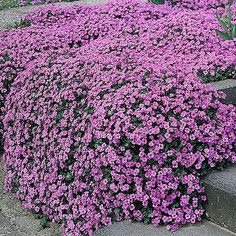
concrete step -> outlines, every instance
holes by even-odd
[[[165,227],[155,227],[152,225],[148,225],[140,223],[136,223],[124,222],[116,223],[109,227],[106,227],[98,231],[94,236],[235,236],[236,234],[233,233],[210,222],[206,221],[205,222],[196,224],[194,225],[190,225],[183,227],[177,231],[173,233],[169,231],[167,231]]]
[[[223,171],[216,171],[211,174],[206,178],[205,183],[206,191],[208,198],[207,210],[209,219],[214,222],[235,232],[236,232],[236,164],[230,168],[226,169]],[[212,83],[211,83],[213,87],[217,90],[223,91],[226,95],[226,99],[222,101],[227,104],[232,104],[236,105],[236,78]]]
[[[226,98],[223,100],[221,101],[224,102],[226,104],[231,104],[236,105],[236,78],[232,79],[230,79],[217,82],[214,82],[210,84],[217,90],[223,91],[226,95]]]
[[[215,171],[208,176],[205,180],[206,191],[208,198],[207,210],[209,219],[217,224],[236,232],[236,166],[226,169],[223,171]]]
[[[6,218],[0,211],[0,236],[4,236],[17,235],[18,232],[17,231],[16,227],[10,223],[8,219],[6,219]]]
[[[226,95],[226,98],[224,103],[229,104],[231,104],[236,105],[236,87],[233,87],[229,88],[222,90]]]

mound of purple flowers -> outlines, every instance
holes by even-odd
[[[179,7],[180,6],[186,7],[187,8],[196,10],[199,9],[208,9],[220,7],[220,6],[224,6],[224,4],[228,4],[230,2],[226,0],[169,0],[170,3]]]
[[[165,2],[168,4],[179,7],[182,6],[186,8],[190,8],[195,10],[198,9],[206,9],[215,8],[221,6],[225,6],[223,5],[228,3],[228,1],[226,0],[167,0],[163,2]],[[34,4],[32,5],[39,4],[43,4],[47,3],[60,2],[64,0],[24,0],[19,0],[19,4],[22,6],[29,4]]]
[[[202,179],[212,168],[224,166],[236,160],[235,144],[236,140],[236,111],[234,106],[222,104],[219,99],[225,96],[203,82],[204,75],[213,78],[217,73],[235,69],[236,41],[224,41],[216,35],[215,30],[218,26],[212,10],[201,10],[184,9],[166,4],[157,6],[147,3],[125,1],[119,3],[113,2],[99,6],[77,6],[66,8],[51,7],[29,14],[26,18],[32,23],[29,27],[1,33],[0,72],[0,96],[2,133],[4,133],[4,147],[3,156],[6,174],[5,187],[21,200],[23,206],[47,217],[51,220],[63,223],[63,235],[91,235],[96,230],[115,221],[134,220],[157,225],[167,225],[169,229],[175,230],[181,225],[200,221],[204,213],[204,203],[206,199]]]

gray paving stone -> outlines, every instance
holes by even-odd
[[[22,231],[33,235],[35,232],[39,232],[42,228],[41,223],[40,225],[40,220],[34,218],[29,216],[15,216],[17,217],[12,217],[12,222]]]
[[[231,88],[236,86],[236,78],[234,79],[229,79],[221,81],[216,82],[212,82],[211,85],[217,90],[221,90]]]
[[[226,104],[232,104],[236,106],[236,86],[234,87],[233,87],[221,90],[222,91],[226,94],[226,98],[222,101]]]
[[[226,169],[223,171],[215,171],[208,176],[205,181],[206,183],[211,185],[228,193],[236,196],[236,165]]]
[[[223,91],[226,95],[226,97],[225,99],[221,99],[222,102],[226,104],[231,104],[236,105],[236,78],[232,79],[231,79],[215,82],[211,83],[212,86],[217,90]]]
[[[235,232],[236,232],[236,166],[226,169],[223,171],[216,171],[211,174],[206,178],[205,183],[206,191],[208,198],[208,204],[206,205],[209,218],[212,221]]]
[[[166,230],[165,227],[155,227],[152,225],[147,225],[140,223],[136,223],[124,222],[116,223],[110,227],[107,227],[102,229],[96,233],[95,232],[95,236],[235,236],[235,234],[229,231],[223,229],[212,223],[206,221],[206,222],[188,226],[184,227],[173,233]]]
[[[4,215],[0,212],[0,236],[10,236],[17,235],[17,231],[14,225],[11,224]]]

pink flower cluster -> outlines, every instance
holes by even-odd
[[[197,9],[205,9],[216,8],[220,6],[224,6],[224,4],[228,4],[229,2],[229,0],[166,0],[166,4],[169,4],[173,6],[182,7],[188,8],[196,10]],[[33,5],[38,4],[47,3],[60,2],[64,0],[19,0],[20,7],[21,6],[23,6],[29,4],[29,3]]]
[[[221,6],[222,7],[226,4],[228,4],[230,0],[169,0],[170,3],[179,7],[180,6],[185,7],[191,9],[197,10],[198,9],[207,9],[216,8]]]
[[[224,41],[216,35],[214,29],[219,27],[211,10],[180,9],[169,5],[156,5],[134,1],[114,2],[99,6],[77,6],[66,8],[50,7],[27,15],[32,25],[24,29],[17,29],[0,34],[0,97],[2,129],[4,136],[5,187],[21,200],[24,207],[46,216],[54,221],[63,223],[63,235],[92,235],[94,231],[115,221],[134,220],[157,225],[166,225],[171,230],[175,230],[181,225],[200,221],[204,213],[204,204],[206,199],[202,178],[210,169],[236,161],[236,110],[234,106],[223,104],[218,100],[224,96],[202,81],[198,76],[199,71],[214,75],[217,69],[223,70],[236,65],[235,57],[236,53],[235,41]]]

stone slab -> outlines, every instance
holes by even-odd
[[[230,88],[235,87],[236,87],[236,78],[234,79],[229,79],[221,81],[216,82],[212,82],[211,85],[217,90],[221,90]]]
[[[1,212],[0,210],[0,236],[13,236],[17,235],[17,231],[14,225],[11,224]]]
[[[231,104],[236,105],[236,86],[234,87],[233,87],[221,90],[222,91],[226,94],[226,98],[222,101],[226,104]]]
[[[211,174],[206,178],[205,182],[206,192],[208,197],[207,212],[210,220],[214,222],[235,232],[236,232],[236,166],[231,167],[220,172],[216,171]]]
[[[234,79],[230,79],[216,82],[212,82],[211,85],[217,90],[222,91],[226,94],[226,98],[221,100],[223,101],[222,102],[226,104],[231,104],[236,105],[236,78]]]
[[[201,223],[184,227],[173,233],[169,231],[167,231],[165,227],[155,227],[152,225],[147,225],[140,223],[136,223],[124,222],[116,223],[109,227],[106,227],[98,231],[94,236],[235,236],[235,234],[216,225],[210,222],[206,221],[203,223]]]
[[[206,183],[224,191],[228,193],[236,196],[236,167],[235,165],[231,167],[223,170],[224,171],[215,171],[212,173],[205,179],[205,183]]]

